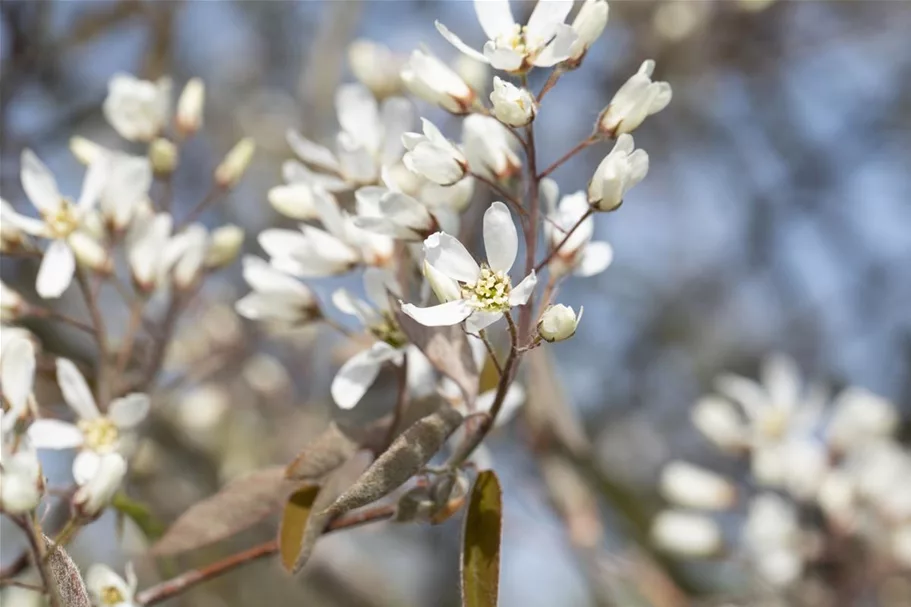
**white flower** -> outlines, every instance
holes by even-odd
[[[163,267],[169,272],[174,285],[179,289],[185,290],[196,284],[203,272],[208,246],[208,232],[202,224],[195,223],[188,226],[179,233],[170,238],[165,248],[161,253],[163,257]]]
[[[216,168],[214,175],[215,182],[222,188],[230,188],[236,185],[248,168],[253,158],[256,147],[255,140],[251,137],[245,137],[236,143]]]
[[[427,102],[437,105],[450,112],[459,115],[469,113],[476,104],[476,93],[463,78],[435,56],[424,50],[414,50],[401,73],[402,81],[411,93]]]
[[[482,28],[489,39],[483,46],[483,53],[471,48],[439,22],[435,24],[439,32],[460,51],[473,58],[490,64],[496,69],[514,72],[525,71],[533,66],[550,67],[570,57],[572,46],[576,39],[576,34],[572,27],[563,22],[572,8],[572,0],[539,0],[526,26],[515,23],[508,0],[475,0],[475,10]]]
[[[553,342],[562,341],[570,338],[574,335],[581,320],[584,308],[580,307],[578,315],[569,307],[562,304],[549,306],[540,319],[537,326],[539,335],[545,340],[549,342]]]
[[[41,467],[36,454],[32,447],[25,440],[15,453],[9,452],[7,443],[4,439],[2,447],[2,462],[0,462],[0,509],[5,513],[16,515],[32,511],[38,506],[43,492],[44,485]],[[6,413],[3,417],[10,415]]]
[[[374,96],[381,99],[397,94],[401,88],[402,81],[400,75],[402,60],[391,51],[388,47],[366,39],[357,39],[348,46],[348,63],[354,77],[368,88]]]
[[[521,161],[515,150],[517,141],[502,124],[492,117],[477,114],[467,117],[463,122],[462,140],[465,156],[471,171],[494,181],[506,180],[516,174],[521,167]]]
[[[205,98],[205,84],[200,78],[192,78],[186,84],[178,100],[175,121],[177,129],[185,136],[189,136],[195,133],[202,126],[203,118],[203,110]]]
[[[2,391],[4,398],[9,405],[9,409],[6,413],[5,424],[13,425],[27,413],[32,396],[36,366],[35,349],[34,345],[30,339],[14,334],[5,344],[0,359],[0,382],[2,382]],[[3,427],[3,434],[6,435],[8,428]],[[9,328],[4,327],[3,332],[10,332]]]
[[[305,323],[318,317],[320,313],[318,302],[309,288],[303,283],[273,267],[265,261],[253,256],[244,256],[243,261],[243,276],[253,291],[236,302],[235,308],[240,315],[248,319],[264,321],[293,326]]]
[[[644,150],[634,150],[634,141],[631,135],[625,134],[619,137],[613,149],[600,163],[588,187],[588,202],[601,211],[612,211],[619,207],[628,191],[646,176],[649,166],[649,156]]]
[[[591,45],[596,41],[603,31],[608,21],[609,13],[609,7],[606,0],[585,0],[572,24],[577,37],[571,48],[568,63],[578,65],[584,57]]]
[[[420,241],[441,228],[438,221],[425,205],[404,193],[391,191],[385,187],[369,186],[356,191],[357,215],[354,219],[354,223],[357,227],[401,240]]]
[[[349,84],[339,88],[336,94],[335,102],[338,119],[341,130],[336,139],[335,152],[324,146],[307,139],[295,131],[289,131],[287,136],[289,144],[297,156],[308,165],[321,172],[314,172],[298,163],[294,171],[295,175],[285,175],[289,183],[300,181],[331,191],[341,191],[364,185],[374,184],[378,182],[382,167],[398,162],[402,154],[402,136],[413,124],[413,112],[410,104],[405,98],[395,97],[387,99],[379,106],[371,91],[361,84]]]
[[[877,439],[889,436],[894,432],[899,420],[895,406],[887,400],[864,389],[851,387],[845,390],[836,397],[827,430],[827,440],[832,447],[842,450],[848,450]]]
[[[892,440],[883,439],[879,441],[863,444],[849,453],[843,467],[855,483],[859,497],[870,503],[886,518],[894,520],[911,520],[911,488],[906,479],[911,478],[911,453]]]
[[[144,216],[141,220],[134,222],[133,227],[127,239],[127,257],[135,287],[145,292],[150,292],[163,283],[168,268],[166,264],[168,260],[163,253],[166,249],[170,240],[173,221],[170,213],[159,213],[152,216]]]
[[[459,53],[452,62],[452,68],[474,92],[480,94],[487,90],[491,81],[491,69],[489,64],[477,60],[464,54]]]
[[[18,215],[12,206],[4,199],[0,197],[0,251],[5,252],[14,250],[28,242],[28,236],[24,231]]]
[[[653,522],[651,529],[651,539],[662,550],[690,557],[705,557],[715,555],[722,547],[723,543],[721,531],[716,523],[711,519],[705,516],[684,511],[668,510],[660,513]]]
[[[5,322],[13,321],[27,311],[28,305],[24,298],[16,291],[0,281],[0,321]]]
[[[75,271],[77,258],[93,267],[104,266],[109,259],[104,247],[88,234],[84,224],[89,214],[97,203],[108,176],[108,163],[102,160],[93,164],[88,168],[78,202],[74,203],[60,194],[56,181],[48,169],[31,150],[24,150],[22,154],[21,181],[27,196],[42,216],[42,220],[18,215],[12,218],[15,224],[28,233],[53,240],[45,253],[38,274],[35,287],[40,297],[47,299],[59,297],[70,284]]]
[[[79,419],[76,424],[49,418],[36,419],[28,428],[28,436],[37,449],[62,449],[79,448],[80,452],[73,461],[73,474],[77,484],[84,484],[95,475],[101,460],[105,455],[129,448],[134,437],[129,433],[143,421],[149,410],[149,398],[146,394],[133,393],[111,402],[107,415],[102,415],[99,411],[94,398],[83,376],[72,362],[66,359],[57,358],[57,379],[65,401],[76,413]]]
[[[138,584],[137,578],[132,563],[127,563],[125,570],[126,579],[122,578],[106,565],[100,564],[93,564],[88,570],[85,576],[86,588],[94,604],[98,607],[135,607],[135,595]]]
[[[461,298],[423,309],[412,304],[402,304],[402,310],[421,324],[428,326],[442,326],[453,325],[465,321],[467,330],[473,333],[485,328],[498,320],[513,307],[525,305],[537,285],[534,270],[514,288],[508,274],[514,263],[518,248],[518,238],[516,229],[508,209],[502,202],[494,202],[484,215],[483,232],[488,263],[481,267],[461,243],[452,236],[442,232],[431,235],[423,242],[426,262],[439,272],[440,280],[448,281],[459,287]]]
[[[116,230],[123,230],[128,226],[140,205],[148,200],[148,194],[153,180],[152,167],[149,158],[129,155],[113,151],[107,151],[106,157],[108,164],[108,176],[99,200],[99,207],[108,224]]]
[[[666,82],[652,82],[651,78],[655,65],[654,60],[646,60],[642,64],[638,72],[629,79],[617,92],[599,119],[599,130],[611,136],[615,136],[632,132],[650,115],[657,113],[668,105],[672,97],[671,86]]]
[[[672,461],[662,470],[659,482],[659,491],[665,499],[677,506],[706,510],[725,510],[731,507],[736,499],[736,491],[732,483],[722,476],[704,468],[682,461]]]
[[[559,247],[548,265],[552,274],[559,277],[572,272],[575,276],[585,277],[592,276],[604,271],[613,261],[613,249],[609,243],[601,241],[592,242],[594,230],[594,219],[591,215],[582,219],[591,210],[585,192],[581,191],[563,197],[558,204],[553,204],[558,194],[556,184],[550,180],[542,180],[541,189],[542,194],[553,209],[548,215],[548,220],[544,224],[545,236],[552,249]],[[567,232],[578,224],[578,226],[564,243]]]
[[[127,140],[148,142],[155,138],[166,126],[170,113],[171,82],[169,78],[162,78],[155,82],[145,81],[126,74],[117,74],[110,81],[108,87],[108,95],[103,104],[103,111],[107,120],[119,134]]]
[[[422,118],[423,135],[415,133],[405,133],[402,137],[403,144],[407,150],[403,158],[404,165],[413,172],[435,183],[445,186],[453,185],[465,176],[468,168],[467,160],[460,150],[441,133],[429,120]]]
[[[748,429],[745,425],[742,417],[736,410],[730,401],[719,396],[709,395],[699,399],[693,408],[691,414],[691,419],[695,427],[708,439],[718,447],[726,451],[736,451],[747,446],[749,439]]]
[[[72,498],[72,506],[81,517],[94,518],[109,504],[120,487],[127,471],[127,463],[124,457],[118,453],[111,452],[100,455],[91,475],[81,483],[78,477],[77,482],[80,486]]]
[[[795,507],[776,494],[760,494],[751,500],[746,523],[743,530],[743,541],[761,575],[770,583],[777,586],[785,586],[800,577],[803,567],[801,553],[801,533]]]
[[[535,117],[537,109],[537,104],[533,95],[527,90],[516,86],[495,76],[493,80],[493,91],[490,95],[490,99],[493,106],[493,111],[498,120],[510,126],[521,127],[530,123]]]

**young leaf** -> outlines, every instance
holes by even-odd
[[[301,550],[301,545],[304,538],[304,533],[311,515],[314,503],[320,490],[319,485],[307,485],[295,491],[286,501],[279,530],[278,541],[280,555],[282,564],[287,572],[292,572]]]
[[[47,547],[47,564],[62,607],[91,607],[91,601],[78,568],[62,547],[54,544],[46,535],[44,539]]]
[[[461,390],[466,404],[472,406],[478,393],[479,375],[467,338],[459,326],[445,327],[429,327],[422,325],[401,311],[397,303],[391,307],[395,312],[397,322],[411,343],[418,347],[436,369],[453,380]]]
[[[502,520],[502,497],[500,485],[497,477],[493,471],[487,470],[478,475],[470,496],[468,510],[465,520],[461,563],[462,599],[462,607],[496,607],[498,598],[499,568]]]
[[[304,448],[287,467],[285,473],[286,478],[297,480],[317,480],[338,467],[353,456],[358,449],[358,444],[341,431],[333,421],[315,440]]]
[[[191,506],[168,530],[165,534],[152,548],[152,552],[159,555],[179,553],[206,545],[232,535],[255,524],[273,512],[278,506],[286,491],[292,487],[291,483],[284,479],[284,467],[277,466],[263,469],[232,481],[214,495]]]
[[[445,405],[437,411],[420,419],[394,440],[387,451],[381,454],[356,482],[335,501],[328,510],[333,517],[371,503],[387,495],[402,485],[423,467],[436,453],[448,438],[462,422],[463,418],[459,412]]]
[[[165,530],[164,526],[149,510],[147,506],[130,498],[124,492],[118,492],[113,499],[111,505],[117,512],[119,516],[124,516],[132,520],[140,529],[148,539],[157,539],[161,537]]]

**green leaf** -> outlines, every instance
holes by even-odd
[[[161,537],[165,530],[165,525],[154,517],[146,505],[131,499],[124,492],[119,492],[114,497],[111,505],[117,511],[119,516],[124,516],[132,520],[139,528],[148,539],[155,540]]]
[[[320,490],[319,485],[308,485],[299,489],[290,495],[285,505],[279,529],[278,542],[280,555],[282,564],[288,572],[293,572],[304,541],[305,533],[313,508],[314,503]]]
[[[493,471],[487,470],[479,474],[471,493],[464,528],[461,566],[462,590],[462,607],[496,607],[498,598],[501,535],[502,527],[502,494],[499,480]]]

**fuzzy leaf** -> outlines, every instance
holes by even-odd
[[[486,470],[478,475],[470,496],[468,510],[465,520],[461,563],[462,599],[462,607],[496,607],[498,598],[501,533],[502,529],[502,494],[498,478],[492,470]]]
[[[47,557],[47,563],[62,607],[91,607],[91,601],[78,568],[62,547],[54,544],[46,535],[44,539],[48,550]]]
[[[179,553],[206,545],[230,536],[257,523],[276,510],[285,494],[293,485],[284,478],[284,467],[276,466],[260,470],[230,482],[217,493],[193,505],[173,523],[165,534],[152,548],[152,552],[159,555]]]
[[[286,501],[279,530],[278,539],[279,550],[282,564],[287,572],[292,572],[301,550],[301,546],[314,503],[320,490],[319,485],[308,485],[295,491]]]
[[[337,468],[352,457],[358,449],[358,444],[346,435],[333,421],[315,440],[304,448],[287,467],[285,473],[286,478],[297,480],[318,480],[326,474]]]
[[[422,325],[401,311],[397,303],[391,307],[395,312],[397,322],[411,343],[418,347],[437,370],[451,379],[459,386],[466,404],[470,407],[474,402],[478,394],[479,374],[466,336],[458,325],[450,327],[429,327]]]
[[[405,483],[433,457],[448,438],[462,422],[463,418],[459,412],[447,405],[437,411],[420,419],[394,440],[387,451],[381,454],[356,482],[335,501],[327,511],[336,516],[371,503],[387,495]]]

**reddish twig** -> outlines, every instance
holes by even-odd
[[[542,179],[546,177],[578,153],[583,150],[599,141],[599,138],[595,135],[593,135],[579,143],[565,154],[537,175],[537,179]]]
[[[590,207],[582,217],[567,231],[562,239],[548,254],[544,259],[535,266],[535,271],[538,272],[545,267],[566,243],[577,228],[587,219],[593,214],[594,210]]]

